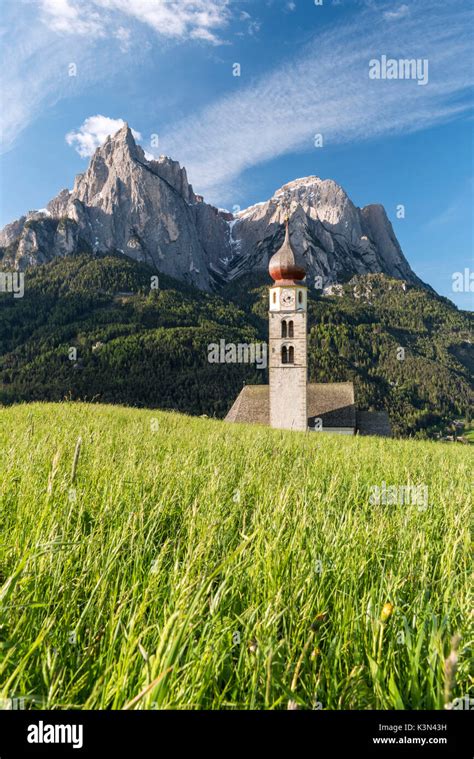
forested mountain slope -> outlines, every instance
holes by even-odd
[[[243,383],[267,383],[267,372],[247,364],[208,363],[208,345],[223,339],[228,343],[248,343],[267,340],[267,277],[244,277],[227,285],[217,296],[159,274],[159,289],[150,288],[155,269],[120,255],[97,256],[86,254],[66,257],[26,270],[25,295],[21,300],[3,292],[0,296],[0,403],[32,400],[82,399],[179,410],[185,413],[224,416]],[[472,345],[472,314],[458,311],[448,300],[426,290],[380,274],[361,276],[323,296],[320,291],[309,290],[309,380],[314,381],[355,380],[358,407],[372,409],[387,408],[395,434],[429,434],[454,419],[467,417],[472,403],[473,352]]]

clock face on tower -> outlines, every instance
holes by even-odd
[[[295,303],[295,296],[294,291],[290,290],[283,290],[281,296],[281,302],[283,306],[289,308],[289,307],[293,307]]]

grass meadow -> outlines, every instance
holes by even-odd
[[[0,698],[23,699],[24,708],[77,709],[439,709],[469,692],[468,655],[470,612],[468,576],[469,518],[472,478],[472,447],[431,442],[292,433],[161,412],[99,405],[42,403],[0,409]],[[410,503],[386,505],[371,502],[372,487],[384,483],[398,487],[410,484],[427,486],[428,507]]]

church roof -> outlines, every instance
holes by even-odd
[[[340,428],[350,428],[362,435],[373,435],[391,437],[391,431],[390,422],[386,411],[361,411],[356,409],[354,394],[354,387],[352,382],[342,382],[340,383],[308,383],[307,388],[307,403],[308,425],[314,427],[315,418],[322,418],[323,430],[328,430]],[[269,405],[269,385],[246,385],[242,389],[224,420],[231,422],[260,424],[269,426],[270,422]]]
[[[323,428],[338,427],[356,427],[356,412],[354,394],[354,387],[352,382],[344,382],[342,383],[308,383],[307,388],[307,409],[309,426],[314,426],[316,418],[322,419]]]
[[[224,420],[228,421],[244,423],[253,423],[269,425],[269,385],[245,385],[240,392]]]
[[[353,382],[312,384],[307,384],[307,411],[309,424],[313,425],[316,418],[322,418],[323,428],[346,427],[356,428],[356,411],[354,403],[354,393]],[[269,401],[269,385],[246,385],[242,389],[226,417],[226,421],[270,425]]]

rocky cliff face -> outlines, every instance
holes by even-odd
[[[266,270],[269,258],[282,242],[284,215],[289,212],[291,241],[297,256],[308,272],[308,278],[321,277],[325,286],[344,281],[357,274],[381,272],[417,284],[421,284],[404,257],[383,207],[374,204],[358,210],[337,183],[313,176],[291,182],[278,190],[270,200],[251,207],[233,216],[206,203],[192,191],[184,168],[164,155],[157,160],[147,160],[141,147],[136,144],[130,129],[126,125],[97,149],[86,172],[77,176],[73,190],[63,190],[41,211],[33,212],[6,226],[0,233],[0,266],[23,269],[27,266],[85,250],[100,252],[118,251],[134,259],[147,262],[166,274],[190,282],[203,289],[211,289],[242,275]]]
[[[284,234],[283,224],[285,213],[289,213],[291,242],[299,262],[306,268],[309,280],[319,276],[325,286],[345,281],[358,274],[382,272],[421,285],[405,258],[383,207],[379,205],[371,205],[361,209],[355,207],[342,188],[331,180],[322,180],[314,175],[285,184],[271,199],[240,212],[231,227],[231,244],[234,254],[227,266],[227,277],[235,277],[251,270],[266,269],[269,257],[282,242]]]

